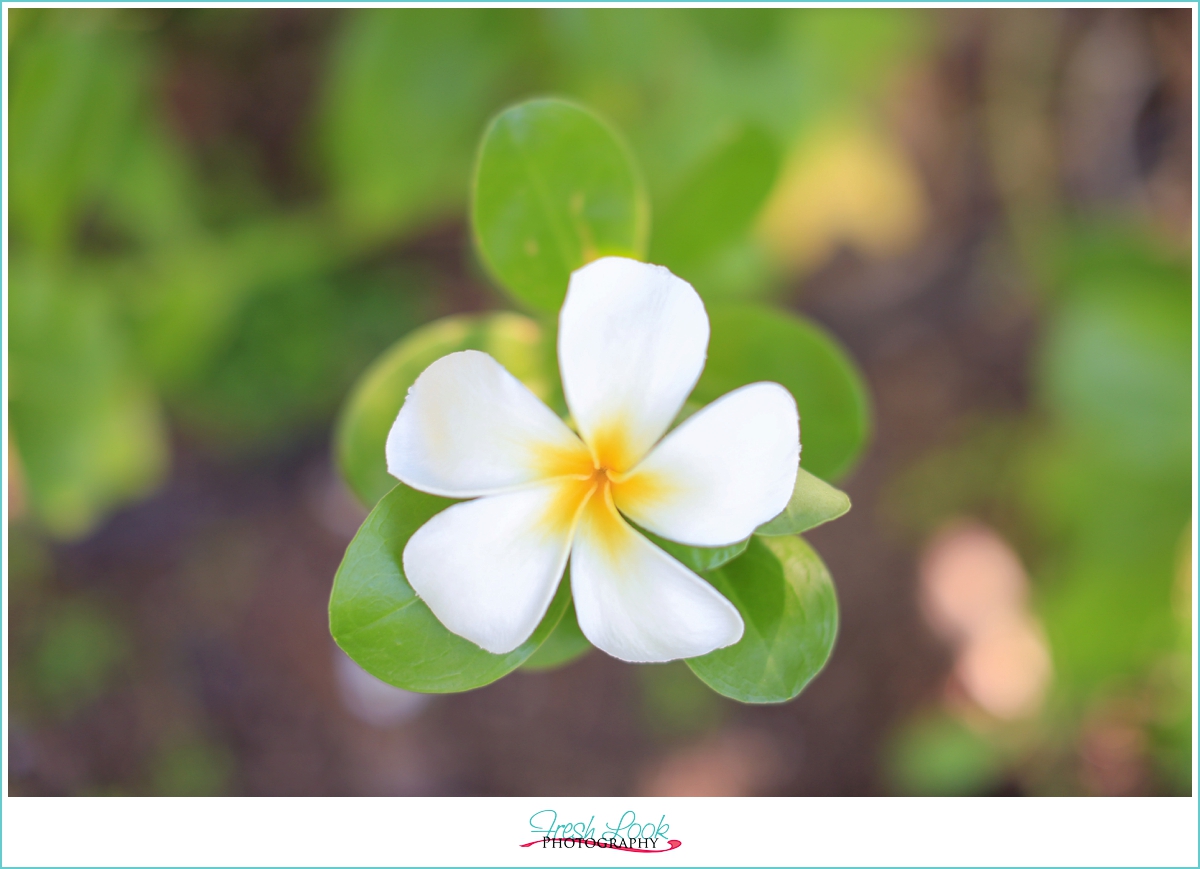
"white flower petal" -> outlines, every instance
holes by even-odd
[[[385,443],[388,472],[417,490],[448,497],[472,497],[490,494],[565,473],[591,473],[592,465],[588,452],[577,436],[533,393],[489,355],[471,349],[447,355],[432,363],[414,382]]]
[[[639,525],[669,540],[696,546],[724,546],[748,537],[757,526],[781,513],[792,495],[799,461],[799,423],[795,400],[785,388],[775,383],[756,383],[732,391],[690,417],[658,444],[629,476],[613,487],[617,508]]]
[[[578,429],[602,465],[622,472],[633,467],[664,433],[699,378],[707,351],[709,324],[703,304],[691,286],[664,268],[618,257],[606,257],[574,271],[560,316],[558,351],[565,395]]]
[[[512,651],[531,635],[547,610],[566,565],[574,521],[582,496],[574,496],[572,504],[564,504],[573,494],[571,485],[548,484],[456,504],[433,517],[413,534],[403,552],[404,572],[411,586],[446,628],[497,655]]]
[[[631,662],[660,662],[698,656],[739,641],[744,625],[736,608],[715,589],[633,529],[618,515],[610,499],[590,498],[580,520],[571,556],[571,581],[579,627],[592,644],[614,657]]]

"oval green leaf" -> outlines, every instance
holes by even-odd
[[[426,367],[444,355],[470,348],[489,353],[543,400],[552,400],[559,386],[552,348],[547,347],[544,330],[532,319],[508,312],[488,315],[448,317],[419,328],[397,342],[362,375],[340,414],[334,436],[334,451],[344,478],[363,503],[370,507],[394,487],[396,480],[387,473],[385,455],[386,438],[411,385]]]
[[[493,682],[524,663],[555,629],[570,601],[569,583],[563,582],[542,621],[528,641],[506,655],[494,655],[447,630],[408,584],[403,571],[402,554],[409,538],[421,525],[455,501],[419,492],[399,483],[373,509],[350,544],[335,577],[329,608],[331,634],[340,647],[364,669],[393,686],[424,693],[462,692]]]
[[[706,367],[691,398],[703,405],[740,386],[759,381],[776,381],[790,390],[797,402],[801,420],[802,457],[806,469],[823,479],[836,479],[849,471],[862,451],[870,430],[868,393],[863,377],[845,350],[821,326],[794,314],[747,303],[710,305],[711,336]]]
[[[716,691],[735,700],[750,703],[772,703],[788,701],[798,695],[823,667],[831,652],[839,623],[836,597],[828,570],[814,550],[800,537],[763,538],[753,537],[744,555],[705,575],[708,580],[737,607],[745,622],[745,633],[738,643],[686,662],[696,675]]]
[[[541,311],[556,312],[564,299],[570,272],[606,254],[642,258],[645,252],[649,222],[649,206],[644,187],[628,149],[613,130],[585,108],[559,99],[537,99],[513,106],[494,119],[486,131],[479,154],[473,188],[471,215],[475,238],[482,257],[497,281],[521,302]]]
[[[787,506],[778,516],[758,527],[754,533],[764,536],[778,536],[798,534],[840,517],[850,510],[851,504],[849,497],[843,492],[828,484],[801,467],[798,472],[792,496]]]

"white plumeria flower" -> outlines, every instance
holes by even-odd
[[[498,655],[510,652],[527,640],[547,611],[568,562],[578,624],[592,645],[629,662],[659,662],[701,655],[739,641],[744,627],[737,609],[709,584],[640,534],[627,519],[663,538],[692,546],[717,547],[739,542],[787,506],[799,463],[799,420],[792,394],[777,383],[755,383],[727,393],[663,437],[702,373],[709,339],[708,317],[695,289],[662,267],[610,256],[574,271],[560,315],[558,353],[565,397],[578,434],[487,353],[467,350],[435,360],[412,385],[385,445],[389,472],[415,490],[466,500],[436,515],[414,533],[403,552],[404,571],[412,587],[447,629]]]

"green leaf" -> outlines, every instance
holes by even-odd
[[[421,525],[455,501],[419,492],[399,483],[375,507],[350,544],[335,577],[329,609],[331,633],[339,646],[363,668],[385,682],[409,690],[428,693],[462,692],[493,682],[523,664],[555,629],[570,600],[569,583],[563,582],[540,625],[526,642],[507,655],[494,655],[447,630],[415,593],[404,576],[401,556],[409,538]]]
[[[798,472],[792,496],[787,506],[778,516],[758,527],[754,533],[765,536],[778,536],[798,534],[840,517],[850,510],[851,504],[849,497],[843,492],[829,485],[801,467]]]
[[[865,444],[871,426],[867,388],[860,371],[842,347],[822,327],[797,315],[756,305],[729,303],[709,306],[711,336],[706,367],[691,397],[703,405],[740,386],[759,381],[775,381],[786,387],[795,396],[800,414],[803,463],[810,472],[824,479],[836,479],[851,470]]]
[[[657,214],[650,261],[665,266],[690,281],[692,270],[710,260],[745,234],[772,188],[781,162],[781,149],[772,136],[758,126],[742,125],[734,130],[701,161]]]
[[[472,348],[489,353],[542,399],[551,401],[559,383],[551,352],[546,350],[544,332],[534,320],[508,312],[488,315],[447,317],[419,328],[395,343],[363,374],[341,411],[334,438],[334,451],[343,476],[363,503],[371,507],[396,484],[386,470],[385,445],[387,436],[412,383],[428,365],[446,354]]]
[[[827,568],[812,548],[800,537],[763,538],[753,537],[743,555],[705,577],[739,609],[745,624],[745,632],[739,643],[686,661],[699,678],[719,693],[741,702],[756,703],[782,702],[795,698],[827,662],[837,633],[838,617],[836,597]]]
[[[557,668],[577,660],[590,650],[592,646],[579,627],[572,601],[556,628],[546,640],[522,666],[522,669],[530,671],[543,671]],[[563,585],[569,584],[568,578],[564,576]]]
[[[741,555],[748,545],[748,539],[723,547],[695,547],[669,541],[643,529],[637,529],[654,543],[691,570],[699,572],[715,569]]]
[[[648,201],[638,172],[626,146],[612,129],[583,107],[558,99],[538,99],[512,106],[494,119],[487,129],[479,153],[473,189],[472,222],[476,242],[484,260],[499,283],[520,301],[545,312],[557,312],[564,298],[570,273],[588,262],[610,254],[642,259],[645,251],[649,219]]]

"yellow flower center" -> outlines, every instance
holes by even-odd
[[[665,481],[645,471],[633,472],[632,465],[640,458],[632,455],[621,427],[615,426],[593,436],[590,450],[581,444],[577,449],[541,447],[536,458],[539,469],[558,484],[558,489],[541,523],[548,533],[566,534],[576,522],[586,522],[590,532],[606,542],[609,549],[615,548],[622,529],[622,520],[617,511],[634,503],[642,505],[660,498],[669,491]]]

